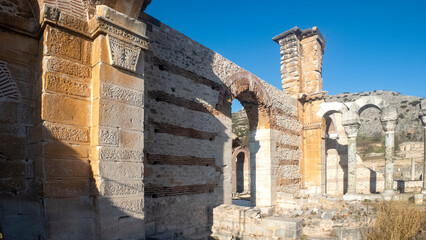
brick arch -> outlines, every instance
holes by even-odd
[[[270,109],[272,102],[270,97],[263,85],[260,79],[254,75],[248,72],[239,72],[234,74],[227,79],[226,85],[230,91],[231,95],[231,100],[238,99],[241,103],[245,109],[249,120],[250,130],[251,131],[261,127],[266,128],[270,128]]]
[[[11,75],[7,66],[6,62],[2,61],[0,61],[0,101],[20,101],[20,95],[16,84],[12,79]]]

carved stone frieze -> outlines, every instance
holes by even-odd
[[[101,31],[109,35],[111,34],[127,40],[135,44],[144,49],[148,49],[148,43],[147,39],[143,37],[121,28],[113,24],[102,19],[98,19],[100,23],[98,27],[98,31]]]
[[[111,63],[114,66],[126,69],[132,71],[136,71],[136,67],[141,49],[140,47],[119,39],[109,34],[108,33],[107,38],[109,51]]]

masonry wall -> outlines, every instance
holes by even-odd
[[[36,100],[35,85],[38,67],[38,40],[29,34],[23,34],[18,31],[13,31],[6,27],[10,22],[4,22],[4,18],[0,19],[0,87],[1,91],[0,104],[0,224],[5,239],[35,239],[43,235],[42,202],[37,196],[38,189],[41,187],[34,174],[34,166],[36,161],[34,153],[34,131]],[[0,15],[7,17],[7,13],[1,11]],[[27,24],[29,19],[20,19]]]
[[[231,160],[232,152],[232,138],[231,101],[226,84],[229,77],[236,73],[246,71],[218,54],[185,36],[148,15],[144,14],[139,18],[147,24],[147,35],[151,43],[145,56],[145,74],[146,79],[145,96],[145,149],[146,161],[144,174],[145,192],[145,212],[146,236],[152,236],[169,233],[192,238],[199,238],[210,235],[212,209],[222,203],[231,203],[232,186],[231,182],[232,176]],[[297,109],[295,101],[263,81],[262,86],[272,99],[272,112],[282,115],[267,120],[273,125],[270,137],[271,144],[269,150],[273,155],[273,169],[270,173],[273,180],[273,193],[275,194],[277,182],[277,170],[280,174],[280,190],[284,191],[295,188],[299,182],[298,167],[300,152],[296,149],[300,140],[299,135],[300,125],[297,120]],[[276,136],[279,140],[279,146],[272,139]]]

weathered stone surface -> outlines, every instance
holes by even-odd
[[[43,129],[45,137],[48,138],[58,140],[63,140],[79,142],[85,142],[83,143],[89,142],[89,129],[87,128],[76,127],[68,125],[58,124],[47,122],[47,121],[43,123]]]
[[[100,188],[100,194],[104,196],[125,195],[136,195],[142,193],[144,185],[141,181],[107,181],[109,180],[102,182]]]
[[[90,116],[90,105],[88,101],[85,101],[60,95],[52,94],[42,94],[42,119],[52,121],[68,124],[80,125],[81,126],[86,126],[89,124]]]
[[[51,27],[47,27],[45,31],[46,46],[44,50],[46,55],[59,56],[80,61],[82,54],[82,44],[83,40],[80,38],[56,29]]]
[[[101,160],[120,161],[118,160],[125,161],[130,161],[141,162],[143,159],[143,154],[142,150],[137,150],[121,148],[107,147],[101,147],[100,149],[96,150],[91,150],[98,156],[99,160]]]
[[[138,179],[142,179],[143,175],[143,167],[141,163],[125,162],[118,162],[102,161],[98,163],[99,165],[99,175],[103,177],[104,178],[112,180],[123,179],[130,179],[134,180]]]
[[[45,57],[44,60],[46,70],[48,71],[60,73],[75,77],[82,78],[88,78],[91,76],[91,72],[88,66],[87,66],[74,62],[60,58],[56,57]]]
[[[143,107],[143,92],[136,91],[131,89],[127,89],[116,85],[114,85],[103,83],[102,86],[102,94],[101,96],[106,99],[112,100],[128,104],[140,107]]]
[[[44,197],[53,198],[66,198],[84,196],[89,196],[90,192],[90,186],[89,182],[87,178],[69,178],[53,179],[49,178],[44,181],[43,185],[43,189]]]
[[[45,73],[45,82],[44,87],[46,91],[52,91],[52,92],[64,94],[72,96],[87,98],[91,96],[90,89],[90,84],[71,78],[61,75],[53,73]]]
[[[44,163],[44,168],[45,176],[48,177],[90,177],[90,168],[89,161],[84,159],[76,159],[70,160],[50,158],[45,158]]]
[[[99,106],[99,124],[112,127],[121,127],[135,130],[139,130],[143,129],[144,112],[143,108],[133,106],[117,102],[106,100],[98,100],[95,104]]]
[[[113,128],[99,127],[99,131],[98,133],[99,139],[99,143],[102,144],[113,145],[118,146],[119,142],[119,131],[117,128]]]
[[[87,158],[89,155],[89,145],[83,144],[72,144],[63,142],[55,141],[49,141],[47,142],[38,144],[37,149],[40,155],[46,156],[59,157],[76,157]]]

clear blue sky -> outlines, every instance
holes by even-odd
[[[401,94],[422,97],[426,97],[426,1],[386,1],[382,0],[358,1],[306,1],[266,0],[262,1],[244,0],[218,0],[214,1],[200,0],[179,1],[175,0],[153,0],[146,10],[147,13],[236,63],[281,90],[279,45],[271,40],[274,36],[295,26],[303,29],[317,26],[327,41],[323,63],[324,90],[328,91],[330,95],[345,92],[357,92],[377,90],[387,90],[400,92]]]

